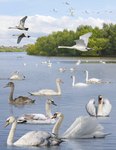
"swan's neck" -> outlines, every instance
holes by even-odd
[[[102,103],[98,105],[98,109],[97,114],[98,116],[102,115],[103,107],[103,103]]]
[[[88,71],[86,71],[86,81],[88,81]]]
[[[9,102],[13,101],[13,99],[14,87],[11,87],[11,91],[9,97]]]
[[[11,129],[8,136],[7,141],[8,146],[9,145],[13,145],[14,137],[15,132],[17,123],[17,121],[15,120],[12,125],[11,128]]]
[[[60,95],[61,95],[61,90],[60,83],[57,82],[56,84],[57,88],[57,94]]]
[[[52,130],[53,131],[51,132],[57,136],[58,136],[59,129],[64,118],[64,117],[63,113],[58,119],[54,126]]]
[[[46,112],[46,116],[50,118],[52,117],[51,108],[51,104],[47,102],[46,103],[45,108]]]
[[[73,78],[72,86],[75,86],[75,77],[73,75],[72,79]]]

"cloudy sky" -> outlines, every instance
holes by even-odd
[[[63,29],[74,30],[80,25],[90,25],[94,27],[97,26],[101,28],[103,23],[116,23],[116,0],[0,0],[0,47],[1,45],[8,46],[22,46],[26,44],[33,43],[35,43],[36,39],[41,36],[50,34],[54,31],[62,31]],[[29,16],[28,17],[25,23],[25,26],[29,28],[28,32],[25,33],[31,36],[29,39],[25,38],[18,44],[17,43],[17,37],[11,36],[14,34],[18,35],[25,31],[22,31],[14,29],[9,29],[7,28],[12,27],[18,25],[20,19],[25,16]]]

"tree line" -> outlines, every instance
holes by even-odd
[[[112,24],[105,24],[104,22],[102,29],[98,28],[99,27],[92,28],[91,26],[83,25],[79,26],[75,31],[64,29],[63,31],[54,32],[51,34],[50,35],[41,37],[36,40],[35,44],[30,44],[28,45],[26,50],[29,55],[49,56],[77,56],[84,56],[99,57],[104,56],[111,57],[115,57],[116,55],[116,25]],[[92,36],[89,39],[88,47],[92,48],[92,50],[84,52],[73,49],[59,49],[58,46],[61,45],[70,46],[75,45],[75,40],[79,39],[79,35],[80,36],[88,32],[92,32]]]

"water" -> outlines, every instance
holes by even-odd
[[[77,70],[75,72],[71,72],[69,68],[74,67],[78,59],[76,58],[55,58],[43,57],[29,56],[24,53],[0,53],[0,78],[8,78],[12,72],[17,71],[15,70],[22,72],[26,76],[26,80],[20,81],[14,81],[15,85],[15,90],[14,97],[21,95],[29,96],[28,92],[34,91],[38,90],[42,88],[49,88],[54,89],[56,88],[55,79],[58,77],[62,79],[64,83],[62,86],[62,95],[58,97],[54,97],[54,101],[57,103],[58,107],[52,106],[52,112],[61,111],[65,116],[64,120],[60,129],[60,135],[72,124],[76,117],[88,115],[85,109],[86,104],[90,98],[95,98],[97,101],[97,96],[101,94],[106,98],[108,98],[111,102],[113,107],[109,118],[99,119],[99,121],[104,127],[106,132],[110,133],[112,134],[103,139],[89,139],[83,140],[85,139],[68,140],[60,145],[55,147],[49,148],[43,147],[45,148],[35,148],[34,149],[47,150],[45,149],[66,150],[88,150],[92,149],[97,150],[116,150],[116,129],[115,131],[116,123],[116,116],[115,118],[116,111],[115,106],[116,108],[116,63],[113,62],[116,60],[111,60],[109,63],[109,58],[106,64],[101,63],[96,59],[89,60],[83,59],[81,65],[77,66]],[[0,80],[0,149],[4,149],[4,150],[8,149],[17,150],[21,148],[15,147],[6,146],[6,142],[10,127],[4,128],[5,121],[9,116],[13,114],[16,116],[20,116],[26,113],[44,113],[44,107],[46,99],[45,97],[31,97],[36,99],[36,103],[33,105],[26,106],[22,108],[18,108],[10,106],[7,101],[9,94],[9,88],[4,88],[2,87],[10,81],[7,80]],[[91,85],[85,88],[74,88],[71,86],[72,82],[71,75],[75,75],[77,81],[84,82],[85,78],[84,70],[89,70],[89,76],[99,78],[106,81],[111,81],[111,83],[107,84]],[[25,133],[31,130],[45,130],[50,132],[53,126],[54,125],[18,125],[15,135],[15,140],[17,139]],[[52,63],[51,69],[47,64],[41,64],[42,61],[46,61],[50,59]],[[59,72],[59,67],[66,67],[67,70],[63,73]],[[23,148],[22,146],[21,150],[33,149],[33,148]]]

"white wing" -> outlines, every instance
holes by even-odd
[[[90,99],[92,100],[89,100],[88,104],[86,105],[86,109],[89,114],[89,115],[94,116],[96,116],[97,112],[95,104],[95,100],[94,99]]]
[[[108,99],[104,99],[103,111],[103,115],[106,116],[108,116],[111,111],[112,107],[112,106],[109,100]]]
[[[63,138],[96,138],[105,137],[107,134],[103,132],[103,127],[99,124],[98,123],[96,118],[86,116],[82,116],[82,117],[77,118],[74,122],[66,131],[63,135]]]
[[[82,46],[86,47],[86,44],[85,44],[83,39],[79,39],[81,40],[75,40],[77,46]]]
[[[80,35],[80,39],[84,40],[85,45],[87,46],[89,38],[92,34],[92,32],[90,32],[85,34],[81,36]]]
[[[27,16],[23,17],[20,21],[20,26],[24,27],[25,21],[27,18]]]

